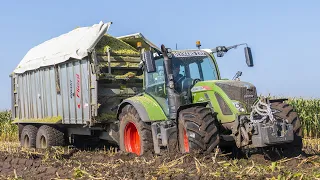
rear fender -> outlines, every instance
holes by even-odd
[[[142,121],[147,122],[159,121],[163,120],[167,120],[167,118],[159,104],[152,98],[147,96],[148,95],[142,95],[138,96],[135,96],[127,99],[121,102],[121,104],[119,104],[117,112],[117,119],[119,119],[119,116],[123,108],[127,105],[132,105],[137,111]]]
[[[126,101],[122,101],[122,102],[119,106],[117,112],[117,119],[119,119],[119,116],[123,108],[127,105],[132,105],[137,111],[142,121],[147,122],[145,121],[149,121],[149,119],[150,119],[146,110],[141,104],[134,102],[130,100],[124,100]]]

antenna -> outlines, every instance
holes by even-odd
[[[177,49],[177,42],[176,44],[176,51]]]

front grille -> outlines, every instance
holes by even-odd
[[[250,83],[238,81],[227,81],[223,82],[220,82],[214,83],[223,90],[228,96],[231,100],[236,100],[241,102],[245,104],[247,108],[247,109],[250,113],[252,109],[251,107],[254,103],[257,98],[257,96],[256,87]]]
[[[215,93],[216,98],[219,104],[220,108],[222,112],[222,114],[227,115],[231,115],[233,114],[230,109],[226,102],[225,102],[221,96],[217,93]]]

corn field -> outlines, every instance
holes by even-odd
[[[303,130],[303,136],[306,138],[319,138],[320,136],[320,99],[312,99],[308,100],[300,98],[293,98],[288,100],[288,103],[293,106],[296,111],[297,111],[302,124]]]

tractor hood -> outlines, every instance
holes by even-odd
[[[231,80],[213,80],[211,81],[201,81],[196,84],[192,89],[191,91],[194,93],[202,91],[213,91],[221,96],[228,98],[231,100],[238,101],[244,104],[249,112],[250,110],[251,112],[251,107],[257,99],[257,94],[256,87],[252,84],[247,82]]]
[[[249,111],[251,111],[251,106],[253,105],[257,98],[257,94],[256,87],[252,84],[247,82],[230,80],[222,80],[218,81],[215,81],[214,84],[219,88],[232,100],[240,101],[240,102],[244,103]]]

